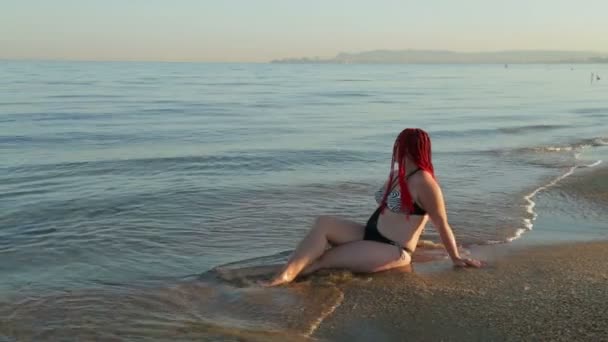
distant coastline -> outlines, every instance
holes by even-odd
[[[364,63],[409,64],[494,64],[553,63],[557,64],[564,63],[574,64],[589,63],[608,63],[608,53],[585,51],[561,51],[539,50],[523,50],[488,52],[460,52],[437,50],[375,50],[356,53],[340,53],[334,57],[330,58],[309,57],[277,59],[270,62],[273,63],[296,64],[349,64]]]

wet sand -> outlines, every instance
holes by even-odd
[[[452,269],[447,261],[418,266],[413,273],[386,273],[369,277],[367,282],[353,282],[343,285],[344,300],[338,309],[322,323],[315,335],[318,339],[337,341],[514,341],[528,340],[585,341],[608,341],[608,241],[573,244],[537,247],[491,246],[477,250],[474,254],[489,260],[491,265],[484,269]]]
[[[579,199],[583,199],[587,201],[587,203],[592,203],[597,207],[608,208],[608,167],[603,166],[601,167],[593,168],[582,170],[566,180],[561,184],[559,184],[557,188],[563,190]]]

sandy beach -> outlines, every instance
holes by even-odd
[[[453,269],[449,261],[414,263],[413,272],[380,274],[366,278],[367,282],[350,282],[344,285],[344,300],[336,311],[327,318],[316,333],[319,338],[338,341],[397,340],[434,341],[608,341],[608,253],[608,242],[603,235],[607,227],[605,214],[608,190],[608,167],[578,169],[572,176],[540,194],[539,217],[533,230],[512,243],[477,247],[471,251],[472,255],[489,262],[485,269]],[[589,229],[598,232],[596,240],[589,237]]]
[[[369,282],[353,282],[344,288],[345,296],[344,302],[324,323],[317,332],[318,338],[341,341],[394,340],[439,341],[517,341],[525,340],[596,341],[608,340],[608,241],[551,246],[518,248],[509,247],[478,250],[475,254],[491,259],[490,266],[480,270],[465,269],[453,271],[448,262],[420,267],[415,273],[388,273],[370,278]]]

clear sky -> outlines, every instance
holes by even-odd
[[[201,61],[266,61],[279,58],[312,56],[331,57],[340,52],[355,52],[378,49],[441,49],[459,51],[488,51],[522,49],[578,50],[608,51],[608,0],[304,0],[0,0],[0,58],[18,59],[152,60]]]

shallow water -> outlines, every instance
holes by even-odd
[[[103,334],[123,334],[127,330],[150,339],[167,338],[157,328],[127,324],[125,318],[160,324],[148,316],[186,312],[192,315],[178,324],[191,320],[202,336],[233,336],[225,329],[236,327],[254,335],[266,330],[305,336],[311,325],[289,326],[287,317],[296,313],[287,303],[300,303],[316,320],[339,295],[334,286],[307,285],[303,293],[267,294],[252,313],[267,307],[273,312],[238,316],[249,305],[241,291],[258,291],[197,277],[218,265],[238,261],[254,267],[282,261],[318,214],[338,214],[363,223],[374,208],[373,193],[387,177],[393,139],[403,127],[422,127],[430,133],[433,144],[435,169],[445,193],[450,219],[459,241],[465,245],[499,243],[530,237],[546,241],[568,239],[573,231],[560,218],[570,218],[580,240],[607,236],[597,202],[568,189],[565,181],[606,160],[608,104],[606,82],[589,83],[589,73],[607,73],[608,65],[519,65],[507,69],[494,65],[268,65],[156,63],[0,62],[0,299],[9,318],[0,333],[10,337],[17,321],[33,316],[41,325],[18,331],[24,335],[51,338],[56,326],[71,322],[69,334],[88,334],[87,324],[109,327]],[[236,300],[220,319],[213,314],[228,298],[215,294],[222,286]],[[185,309],[176,298],[200,297],[196,310]],[[68,306],[73,314],[49,323],[45,318]],[[306,291],[327,291],[329,297],[316,303]],[[572,189],[598,180],[591,172]],[[258,326],[255,319],[262,317],[276,323],[273,327]],[[137,303],[108,314],[117,302]],[[423,239],[437,241],[437,234],[429,228]],[[95,312],[86,324],[82,320],[87,310]],[[142,305],[156,299],[161,305]]]

